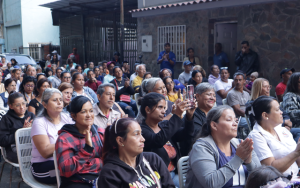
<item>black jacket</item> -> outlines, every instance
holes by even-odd
[[[180,142],[180,148],[182,156],[187,156],[190,151],[191,150],[194,143],[197,138],[201,132],[203,124],[207,123],[206,122],[206,117],[205,113],[198,108],[195,110],[194,117],[194,133],[193,137],[190,138],[183,142]],[[184,118],[186,118],[185,116]]]
[[[177,142],[181,142],[186,140],[187,139],[188,139],[194,135],[194,120],[190,121],[185,120],[184,122],[180,117],[176,116],[178,115],[173,115],[168,122],[168,120],[165,120],[158,123],[159,128],[160,127],[161,131],[157,133],[153,133],[155,132],[143,121],[141,125],[142,130],[142,134],[145,139],[145,144],[144,151],[149,151],[153,152],[157,154],[162,158],[166,165],[167,166],[169,165],[170,161],[170,159],[167,152],[166,151],[163,146],[164,146],[169,140],[175,149],[177,154],[173,161],[175,166],[176,164],[177,166],[177,161],[181,158],[181,153],[178,147]],[[184,127],[181,126],[184,124]]]
[[[142,187],[138,185],[143,185],[142,181],[139,180],[138,176],[134,170],[129,166],[118,158],[120,157],[116,155],[109,155],[104,161],[104,165],[100,173],[98,181],[98,187],[113,188],[121,188]],[[171,178],[167,167],[159,156],[151,152],[145,152],[138,155],[136,159],[136,167],[135,169],[139,175],[143,180],[149,184],[148,188],[156,188],[157,186],[153,177],[152,176],[150,171],[144,163],[143,160],[143,156],[148,161],[154,173],[158,173],[162,188],[176,188]]]
[[[14,111],[14,110],[9,109],[9,110],[2,118],[0,122],[0,146],[4,147],[8,150],[11,149],[11,145],[14,144],[15,144],[15,133],[18,129],[23,128],[24,123],[27,118],[30,117],[30,122],[35,116],[33,113],[26,111],[24,117],[22,118],[18,117]]]
[[[124,94],[125,95],[134,95],[135,93],[134,89],[130,86],[126,88],[124,87],[125,83],[125,79],[123,77],[121,82],[120,82],[115,79],[113,79],[110,83],[114,84],[116,88],[116,91],[115,101],[120,101],[120,95]],[[119,90],[117,90],[118,87]],[[121,89],[119,88],[122,87]],[[118,84],[118,86],[116,85]],[[117,81],[117,84],[116,83]]]
[[[247,76],[251,74],[253,72],[257,72],[259,69],[259,63],[260,65],[258,54],[250,49],[248,54],[242,54],[242,52],[240,51],[236,54],[235,59],[235,63],[237,66],[237,70],[241,70],[246,73]]]

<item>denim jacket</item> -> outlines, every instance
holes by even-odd
[[[87,87],[83,87],[84,91],[89,97],[90,98],[94,99],[93,100],[92,102],[93,104],[98,103],[97,95],[95,93],[91,88]],[[77,96],[78,96],[77,92],[75,91],[73,91],[72,95],[72,99],[70,100],[72,100]]]

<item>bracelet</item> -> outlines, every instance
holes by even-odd
[[[173,114],[171,113],[168,114],[173,116]]]

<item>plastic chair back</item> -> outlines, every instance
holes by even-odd
[[[43,187],[44,188],[55,188],[57,187],[56,183],[55,185],[49,185],[40,183],[34,179],[34,178],[31,171],[31,158],[32,146],[30,132],[31,134],[31,127],[29,128],[22,128],[17,130],[15,134],[15,139],[16,143],[17,153],[19,164],[20,171],[24,182],[33,188],[39,188]]]
[[[8,160],[7,157],[5,147],[1,147],[1,153],[3,157],[3,158],[5,161],[6,162],[10,164],[15,167],[18,167],[19,169],[19,164],[18,163],[14,163]]]
[[[226,98],[222,100],[223,105],[228,105],[227,100]]]
[[[181,157],[178,161],[177,167],[178,169],[179,182],[180,188],[184,188],[185,187],[186,175],[189,168],[189,164],[188,162],[189,156],[184,156],[186,157]]]
[[[60,187],[61,182],[59,181],[61,181],[60,178],[60,173],[57,162],[56,153],[54,150],[53,156],[54,160],[55,170],[57,182],[58,187]]]
[[[245,118],[250,132],[251,130],[252,132],[251,124],[247,114],[245,114]]]
[[[140,105],[138,105],[138,99],[140,98],[140,94],[139,93],[135,93],[134,96],[136,103],[138,111],[140,107]]]

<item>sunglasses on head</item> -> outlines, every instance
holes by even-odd
[[[227,67],[221,67],[220,70],[225,70],[223,69],[227,70],[229,68]]]

